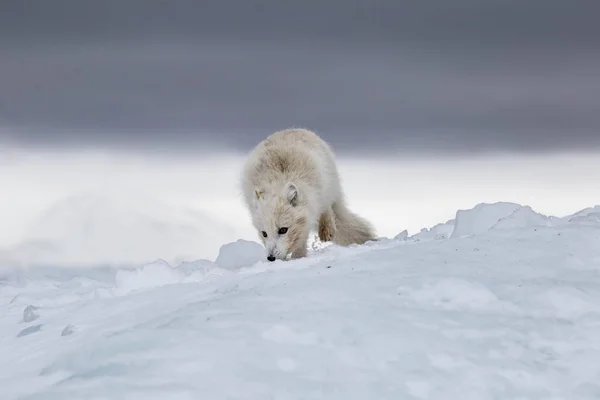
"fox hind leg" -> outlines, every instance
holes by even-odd
[[[318,235],[319,239],[323,242],[328,242],[333,241],[335,234],[336,230],[335,217],[333,211],[330,206],[320,217],[318,227]]]

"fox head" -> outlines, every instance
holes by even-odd
[[[285,260],[288,254],[299,247],[305,245],[308,216],[303,197],[296,185],[292,183],[288,183],[280,190],[267,191],[263,189],[256,189],[254,195],[254,202],[253,225],[257,229],[259,237],[265,247],[268,261]]]

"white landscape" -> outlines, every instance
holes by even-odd
[[[258,1],[74,0],[20,1],[0,0],[0,400],[600,400],[600,0],[568,1],[465,0],[409,1]]]
[[[245,239],[224,243],[215,259],[182,262],[159,260],[140,266],[61,266],[75,259],[61,256],[61,244],[90,246],[89,229],[55,239],[46,250],[37,242],[28,245],[41,253],[23,264],[23,245],[6,251],[0,278],[0,389],[1,399],[329,399],[600,399],[600,207],[590,207],[568,216],[547,217],[526,206],[510,203],[493,203],[457,211],[454,218],[410,236],[405,231],[366,245],[343,248],[315,243],[306,259],[268,263],[259,244]],[[88,212],[102,210],[119,215],[92,215],[94,227],[126,222],[150,231],[162,220],[158,212],[152,221],[128,213],[118,214],[119,207],[93,198],[78,198],[66,212],[59,208],[45,216],[44,226],[55,229],[71,217],[73,206],[85,205]],[[193,227],[184,228],[188,215],[164,223],[176,243],[186,231],[199,240]],[[160,242],[169,235],[149,233],[143,241],[160,247],[147,249],[149,255],[161,253]],[[226,228],[211,230],[207,240],[228,234]],[[105,246],[117,246],[128,238],[117,231],[115,239]],[[139,257],[143,247],[129,253],[131,261]],[[207,215],[195,215],[202,224],[209,224]],[[187,252],[190,243],[179,248]]]

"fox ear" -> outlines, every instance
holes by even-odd
[[[287,187],[287,191],[286,193],[287,199],[292,206],[297,207],[299,194],[298,189],[296,185],[292,183],[289,183]]]

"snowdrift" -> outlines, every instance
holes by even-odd
[[[216,259],[174,264],[161,259],[139,268],[85,268],[38,267],[26,269],[6,269],[0,281],[0,385],[3,399],[197,399],[491,399],[600,399],[600,207],[590,208],[563,218],[547,217],[519,204],[495,203],[457,211],[455,219],[408,237],[405,231],[396,237],[347,248],[317,245],[304,260],[266,263],[259,244],[241,240],[222,246]]]

